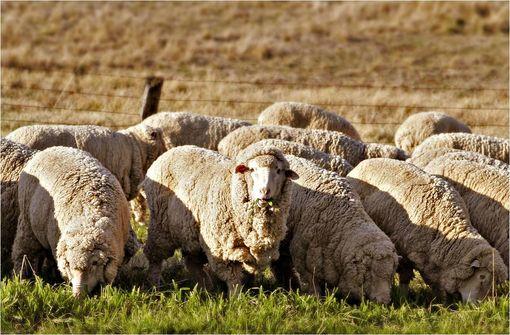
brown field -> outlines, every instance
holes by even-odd
[[[509,7],[507,2],[487,3],[243,3],[1,3],[2,118],[1,131],[3,135],[17,127],[32,123],[98,124],[114,127],[124,127],[136,122],[145,75],[156,74],[168,78],[164,85],[160,110],[188,110],[206,114],[254,120],[260,111],[273,101],[291,100],[319,104],[353,121],[366,141],[391,142],[396,127],[407,115],[424,110],[439,110],[455,116],[470,124],[475,132],[508,137],[509,27]],[[101,96],[95,94],[128,95],[132,98]],[[26,107],[26,106],[50,106],[56,109]],[[72,94],[66,91],[94,94]]]

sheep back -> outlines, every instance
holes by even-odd
[[[366,211],[374,221],[390,238],[395,244],[397,252],[413,264],[427,283],[444,292],[455,293],[461,282],[471,276],[473,272],[470,265],[474,259],[478,259],[481,265],[491,272],[494,266],[496,283],[506,280],[506,267],[499,256],[489,244],[471,225],[467,208],[458,192],[443,179],[428,174],[410,163],[394,160],[380,158],[363,161],[349,173],[348,178],[361,198]]]
[[[158,128],[162,129],[166,151],[176,146],[189,145],[194,145],[214,150],[216,150],[219,142],[223,138],[228,134],[238,128],[251,125],[250,123],[241,120],[219,117],[203,115],[187,112],[160,112],[145,119],[142,123]]]
[[[258,118],[258,124],[266,126],[276,125],[277,126],[288,126],[296,128],[321,129],[332,131],[338,131],[357,140],[361,140],[360,135],[350,122],[341,116],[323,109],[317,106],[309,104],[296,102],[277,102],[262,111]]]
[[[461,132],[466,133],[471,133],[470,129],[467,125],[451,116],[437,112],[422,112],[411,115],[400,125],[395,134],[395,142],[396,146],[411,154],[416,146],[432,135],[436,134],[445,133]]]
[[[506,139],[483,135],[478,134],[456,133],[446,133],[431,136],[418,145],[413,153],[413,156],[417,156],[426,151],[435,150],[439,148],[449,148],[475,152],[482,154],[491,158],[499,160],[508,163],[509,157],[509,149],[510,141]]]
[[[462,197],[468,209],[472,224],[484,238],[496,248],[508,266],[509,258],[509,222],[508,224],[510,205],[510,171],[498,168],[474,161],[449,159],[448,154],[432,161],[424,168],[426,172],[443,177],[455,187]]]

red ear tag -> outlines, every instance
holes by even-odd
[[[247,171],[248,171],[248,167],[242,164],[236,166],[235,171],[237,173],[243,173]]]

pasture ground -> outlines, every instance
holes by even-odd
[[[412,113],[433,109],[452,115],[471,125],[474,132],[508,138],[508,88],[509,74],[508,3],[460,3],[448,2],[394,3],[140,3],[15,3],[1,2],[2,136],[20,126],[35,123],[95,124],[120,128],[136,123],[144,75],[153,74],[166,76],[160,110],[188,110],[206,114],[240,118],[254,122],[259,112],[274,101],[292,100],[320,104],[352,121],[366,141],[391,143],[398,124]],[[383,306],[368,302],[350,304],[332,294],[320,299],[271,288],[253,289],[237,298],[228,300],[218,293],[208,294],[191,289],[192,283],[186,282],[182,267],[177,258],[171,261],[165,277],[167,285],[162,291],[140,289],[144,273],[81,301],[73,300],[69,286],[47,284],[38,279],[32,283],[12,278],[2,278],[0,290],[0,324],[2,333],[97,333],[178,332],[261,333],[265,332],[324,333],[508,333],[509,296],[508,285],[498,288],[498,295],[476,305],[438,301],[419,278],[413,282],[410,297],[404,299],[396,289],[392,305]],[[137,227],[137,232],[143,240],[146,227]],[[129,98],[104,95],[123,95]]]

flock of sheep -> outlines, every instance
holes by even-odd
[[[406,290],[415,269],[440,296],[459,295],[463,301],[474,301],[486,297],[496,285],[508,280],[509,246],[509,140],[470,133],[469,127],[452,117],[436,112],[415,113],[401,125],[395,135],[395,146],[363,142],[355,128],[343,117],[312,105],[281,101],[260,113],[257,126],[238,120],[180,112],[158,113],[125,130],[114,131],[98,126],[58,126],[36,125],[19,128],[1,139],[1,211],[2,275],[13,272],[25,277],[51,270],[72,284],[73,295],[78,296],[91,292],[98,284],[114,282],[118,272],[141,247],[148,262],[147,275],[151,284],[158,285],[163,261],[180,249],[190,277],[207,290],[225,282],[230,294],[235,294],[269,267],[280,286],[319,295],[327,288],[337,288],[341,294],[358,299],[365,298],[388,304],[394,277],[397,272],[400,284]],[[147,206],[150,212],[147,242],[142,246],[130,226],[130,209],[136,220],[144,221]]]

